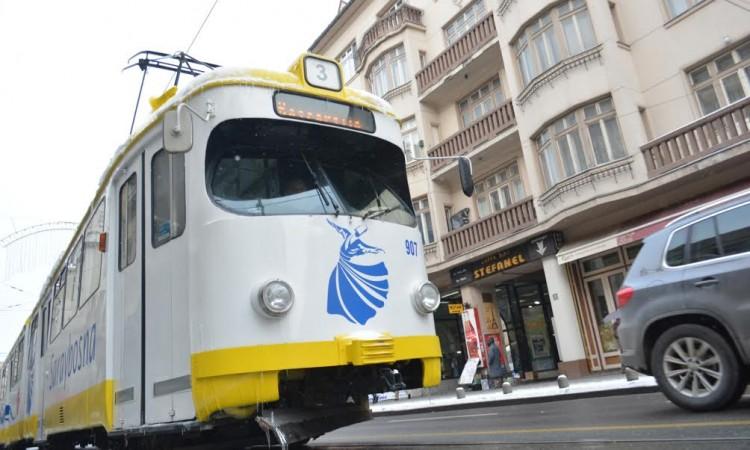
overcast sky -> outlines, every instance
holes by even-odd
[[[186,51],[215,0],[40,1],[28,0],[0,0],[0,239],[19,228],[49,221],[79,221],[92,198],[100,176],[115,150],[126,138],[129,131],[141,76],[139,69],[121,72],[130,56],[145,49],[167,52]],[[195,58],[226,66],[244,66],[286,70],[295,58],[308,47],[336,14],[339,0],[219,0],[190,52]],[[36,301],[35,295],[48,272],[47,268],[0,283],[0,361],[12,345],[22,324]],[[169,75],[150,72],[136,124],[143,122],[148,116],[147,98],[161,93],[168,85]],[[0,270],[6,256],[0,248]],[[10,288],[10,284],[25,291]]]

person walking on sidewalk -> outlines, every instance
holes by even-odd
[[[502,384],[505,371],[500,359],[500,351],[493,338],[490,338],[487,344],[488,346],[488,355],[489,377],[494,387],[496,388]]]

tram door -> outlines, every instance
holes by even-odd
[[[143,424],[141,395],[142,339],[142,302],[143,236],[142,227],[143,197],[142,156],[138,156],[122,171],[122,175],[114,183],[117,208],[111,208],[111,222],[116,224],[117,248],[114,282],[114,300],[113,305],[114,329],[113,334],[114,340],[115,406],[116,428],[126,428]]]
[[[146,258],[145,283],[146,303],[146,367],[145,371],[146,405],[146,423],[159,423],[189,419],[195,416],[190,387],[190,342],[188,318],[187,264],[188,258],[187,236],[185,236],[186,211],[185,160],[187,155],[180,153],[169,153],[161,148],[161,138],[146,151],[146,209],[145,231],[146,235],[145,254]]]

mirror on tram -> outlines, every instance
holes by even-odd
[[[460,157],[458,160],[458,166],[461,185],[463,193],[470,198],[474,192],[474,182],[473,180],[471,163],[469,159],[465,157]]]
[[[165,113],[163,123],[163,146],[166,151],[177,153],[186,152],[191,149],[193,142],[193,124],[191,114],[187,111],[180,111],[178,114],[179,107]]]

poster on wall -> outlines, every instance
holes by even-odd
[[[484,336],[480,324],[478,311],[474,308],[464,309],[462,314],[462,318],[464,333],[468,356],[468,358],[479,358],[482,367],[487,367],[485,343],[483,341]]]

